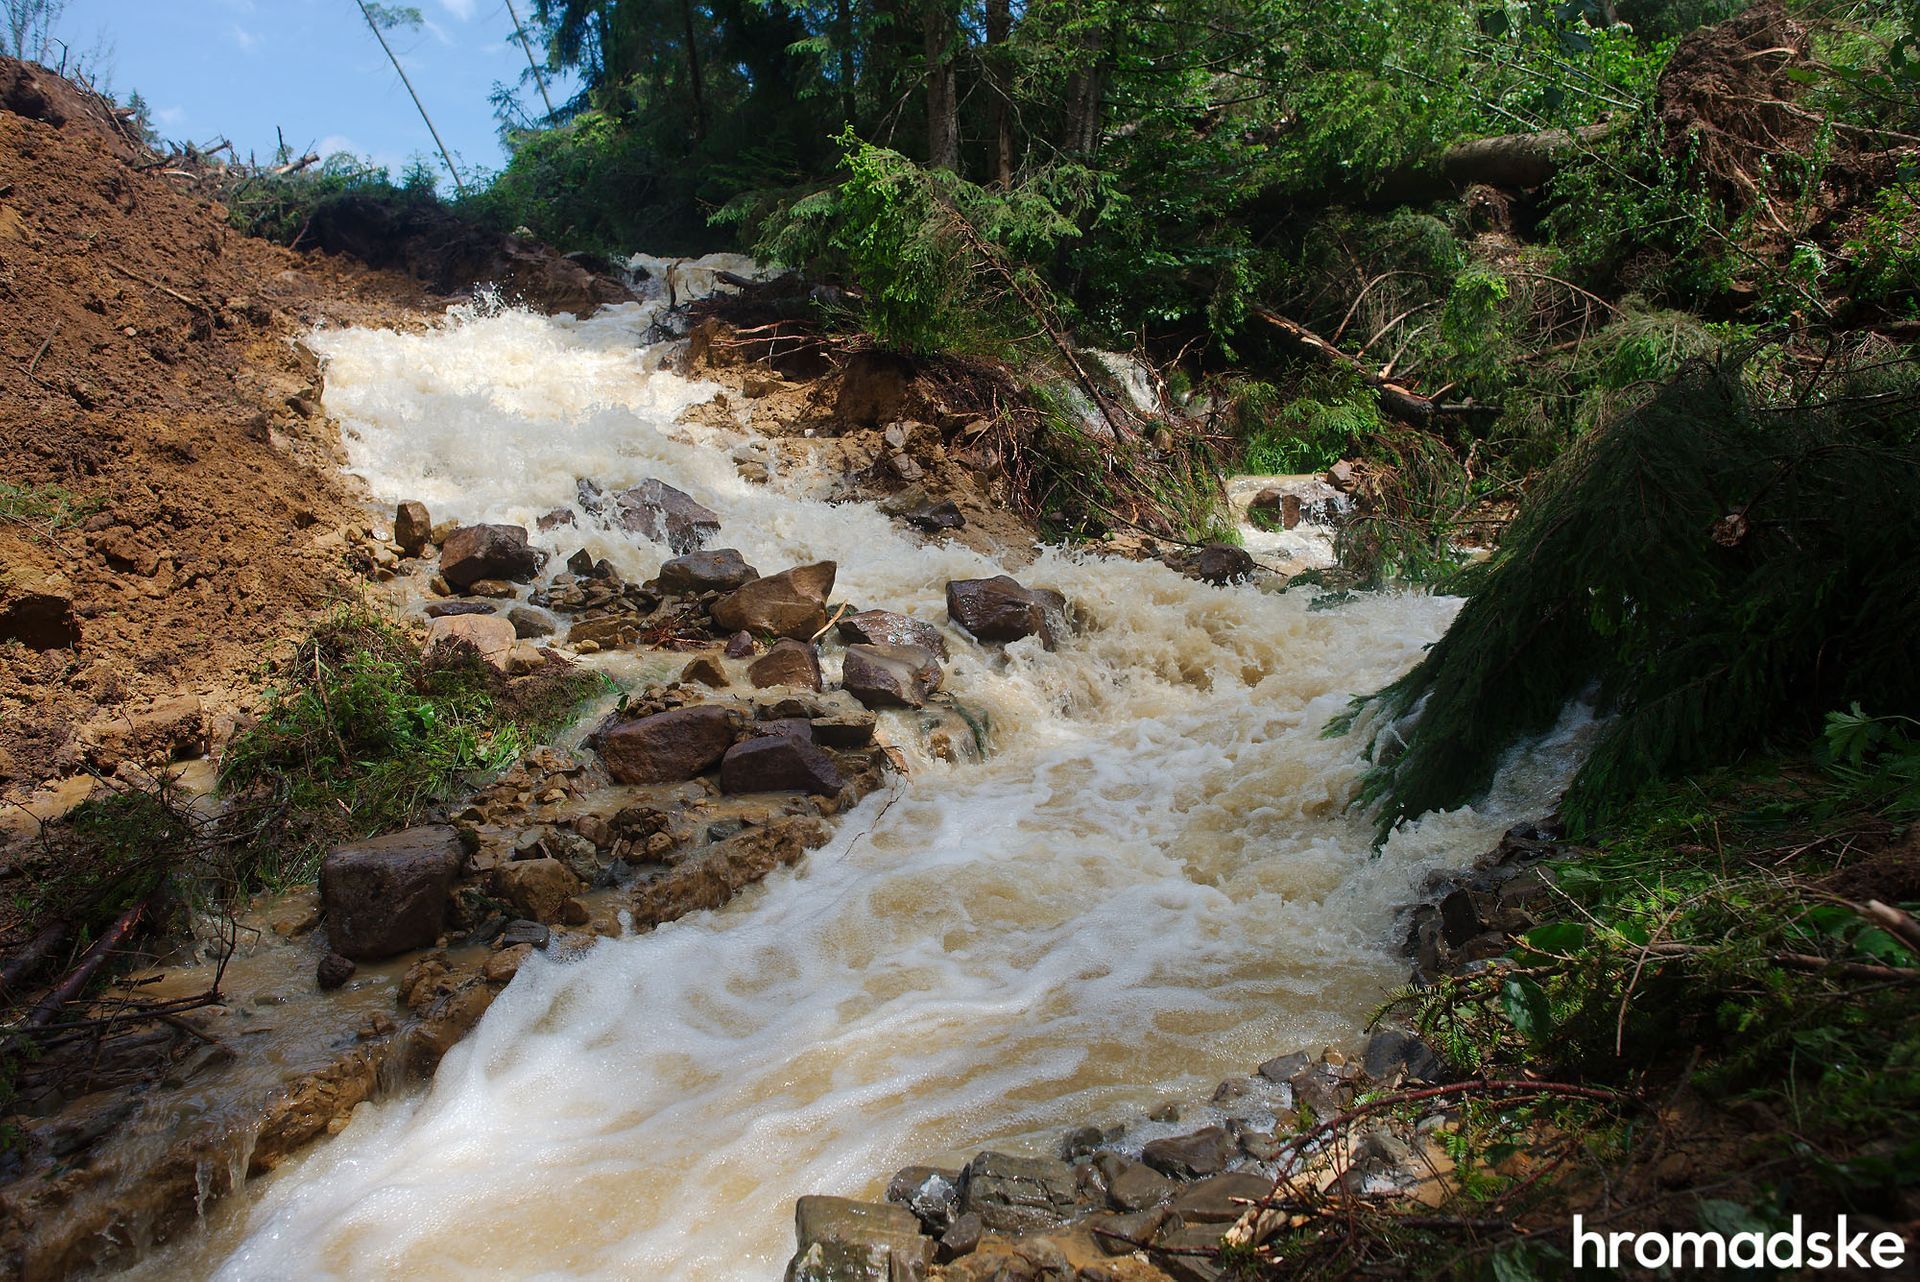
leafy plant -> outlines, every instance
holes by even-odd
[[[503,767],[564,721],[582,699],[604,687],[604,680],[561,665],[509,684],[469,647],[441,647],[425,653],[407,631],[364,608],[348,606],[329,617],[279,666],[256,723],[235,739],[221,763],[220,788],[257,811],[253,838],[265,880],[294,882],[310,875],[322,845],[413,823],[432,803],[449,798],[467,773]]]

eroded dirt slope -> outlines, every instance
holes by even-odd
[[[52,780],[91,768],[110,775],[124,761],[205,742],[250,682],[267,645],[347,588],[344,560],[326,536],[360,514],[335,469],[333,436],[318,410],[317,364],[294,340],[317,323],[401,322],[423,297],[413,282],[337,260],[293,254],[229,229],[221,210],[173,189],[181,180],[128,148],[90,100],[48,75],[0,58],[0,486],[0,758],[0,797],[21,801]]]

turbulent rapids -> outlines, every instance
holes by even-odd
[[[992,651],[957,641],[947,687],[988,716],[988,760],[954,765],[913,754],[911,775],[842,818],[834,842],[722,909],[596,946],[580,961],[531,961],[424,1092],[362,1107],[346,1130],[224,1211],[200,1241],[147,1261],[144,1276],[289,1277],[771,1279],[791,1249],[791,1202],[804,1192],[869,1193],[892,1167],[984,1145],[1045,1150],[1062,1129],[1089,1121],[1138,1121],[1158,1099],[1192,1097],[1275,1051],[1348,1040],[1406,969],[1393,948],[1394,913],[1430,868],[1466,864],[1508,823],[1537,809],[1562,770],[1551,748],[1511,768],[1485,808],[1430,817],[1373,853],[1365,820],[1344,810],[1362,767],[1356,744],[1320,736],[1349,698],[1403,672],[1448,623],[1456,603],[1423,595],[1376,595],[1312,612],[1304,595],[1206,587],[1160,566],[1043,549],[1021,579],[1063,591],[1077,610],[1077,631],[1053,653],[1030,640]],[[943,584],[1002,571],[979,552],[917,537],[868,505],[823,503],[823,478],[800,474],[744,481],[728,455],[754,433],[677,424],[680,412],[716,391],[664,369],[667,345],[642,343],[660,302],[613,309],[582,322],[486,308],[458,312],[428,333],[334,330],[311,339],[328,363],[327,410],[345,425],[350,466],[382,504],[415,497],[465,520],[522,523],[575,500],[577,477],[622,487],[658,476],[720,513],[725,544],[764,568],[835,559],[840,598],[944,623]],[[586,546],[638,581],[670,553],[643,541],[588,536]],[[534,538],[563,559],[581,540],[565,529]]]

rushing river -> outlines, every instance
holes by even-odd
[[[1565,752],[1546,748],[1511,768],[1486,808],[1427,818],[1373,854],[1366,820],[1344,811],[1362,766],[1355,743],[1320,737],[1349,696],[1398,676],[1445,627],[1457,603],[1424,595],[1378,595],[1315,612],[1304,595],[1206,587],[1159,566],[1054,551],[1018,571],[1025,583],[1059,588],[1076,603],[1084,624],[1055,654],[1027,641],[997,651],[957,642],[947,687],[990,715],[992,754],[983,765],[915,760],[911,777],[844,817],[836,842],[718,911],[599,946],[573,964],[531,961],[424,1091],[361,1109],[347,1130],[236,1202],[198,1242],[148,1262],[145,1273],[185,1277],[775,1279],[791,1247],[791,1201],[804,1192],[870,1193],[893,1167],[987,1145],[1042,1146],[1083,1121],[1138,1120],[1157,1099],[1204,1097],[1214,1082],[1281,1051],[1347,1041],[1406,969],[1393,946],[1394,914],[1429,868],[1466,863],[1512,820],[1536,813],[1563,771]],[[819,477],[742,481],[728,453],[753,435],[675,425],[678,412],[715,391],[662,369],[665,347],[639,344],[657,303],[610,310],[584,322],[474,309],[421,334],[338,330],[312,340],[328,362],[326,409],[345,424],[351,466],[380,502],[422,498],[438,517],[522,523],[574,499],[576,477],[618,488],[657,475],[721,513],[721,538],[765,572],[828,557],[840,563],[838,597],[944,623],[943,584],[999,570],[958,544],[926,543],[869,506],[818,502]],[[609,537],[587,542],[634,580],[649,576],[665,550]],[[535,537],[564,558],[577,534]]]

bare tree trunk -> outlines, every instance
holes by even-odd
[[[550,122],[556,113],[550,97],[545,79],[541,73],[527,37],[512,0],[507,0],[507,9],[516,29],[515,33],[523,47],[537,86],[547,109],[547,116]]]
[[[844,124],[853,124],[855,111],[855,85],[854,36],[852,10],[852,0],[836,0],[835,23],[835,40],[838,56],[840,97]]]
[[[464,183],[448,149],[407,74],[363,0],[356,0],[364,18],[407,89],[441,153],[459,194],[466,195]]]
[[[1006,47],[1012,31],[1011,0],[986,0],[987,71],[992,95],[992,125],[995,149],[995,180],[1004,187],[1011,184],[1013,165],[1013,145],[1011,87]]]
[[[694,112],[693,134],[696,141],[703,140],[706,129],[706,106],[704,100],[702,73],[691,0],[682,0],[681,6],[691,94]]]
[[[952,44],[955,23],[942,0],[924,0],[923,27],[925,46],[928,142],[928,167],[958,172],[959,164],[959,140],[956,81]]]
[[[1064,148],[1073,153],[1091,157],[1101,142],[1105,92],[1113,57],[1114,34],[1110,31],[1100,31],[1087,36],[1085,64],[1070,74],[1067,86],[1067,135]]]

